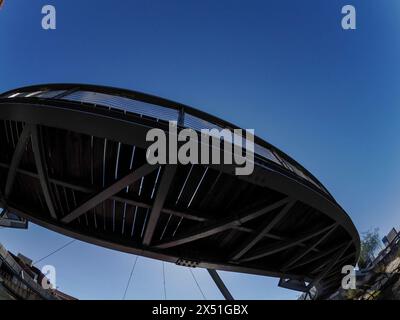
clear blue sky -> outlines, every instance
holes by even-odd
[[[6,0],[0,15],[0,91],[26,85],[53,82],[75,82],[108,85],[132,89],[158,95],[191,105],[247,128],[254,128],[257,134],[290,154],[318,177],[350,215],[359,231],[379,227],[383,235],[393,226],[399,226],[400,146],[400,66],[399,62],[400,52],[400,1],[396,0],[334,0],[214,1],[203,0],[159,1]],[[77,242],[42,263],[56,265],[58,287],[79,298],[101,298],[118,299],[122,297],[134,257],[83,243]],[[31,225],[29,231],[0,230],[0,242],[10,249],[38,259],[67,242],[65,237]],[[297,293],[277,288],[277,279],[222,273],[223,278],[235,297],[246,299],[291,299],[297,297]],[[140,257],[127,298],[138,299],[163,299],[162,263]],[[185,299],[202,298],[187,269],[167,264],[167,298]],[[340,23],[342,6],[351,3],[357,8],[357,31],[342,31]],[[46,4],[54,4],[57,10],[57,31],[41,30],[41,7]],[[194,271],[208,298],[221,298],[220,294],[203,269]]]

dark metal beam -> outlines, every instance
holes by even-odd
[[[18,168],[22,157],[25,150],[26,144],[31,134],[31,129],[29,125],[25,125],[23,130],[20,136],[12,158],[11,164],[9,168],[4,195],[5,199],[8,199],[11,194]]]
[[[323,269],[326,265],[330,263],[330,261],[325,261],[321,266],[317,267],[311,274],[317,273],[319,271]],[[350,257],[354,257],[354,253],[353,253],[346,255],[347,256],[341,258],[337,263],[338,264],[349,259]],[[333,273],[329,274],[325,277],[330,277],[328,276],[332,274]]]
[[[218,274],[216,270],[212,269],[207,269],[210,275],[220,291],[224,298],[229,301],[233,301],[234,299],[233,297]]]
[[[249,237],[244,243],[236,252],[232,257],[232,260],[238,260],[252,248],[262,239],[263,239],[265,234],[270,232],[289,212],[296,202],[295,200],[291,199],[271,221],[267,221],[259,230],[257,234]]]
[[[154,122],[136,118],[129,115],[119,114],[93,107],[89,105],[60,100],[45,101],[32,98],[22,99],[0,99],[0,118],[4,120],[22,121],[67,130],[120,142],[129,145],[134,145],[140,148],[146,148],[151,143],[146,143],[146,135],[149,129],[154,128]],[[253,175],[240,177],[245,181],[280,192],[297,199],[302,199],[302,202],[310,206],[336,221],[351,235],[356,247],[356,256],[360,250],[358,232],[347,215],[343,211],[334,201],[327,201],[326,194],[319,193],[318,188],[309,185],[305,186],[304,180],[293,178],[288,179],[287,171],[278,166],[274,167],[271,162],[271,170],[267,170],[261,166],[256,166]],[[234,175],[234,166],[228,166],[222,165],[208,165],[228,174]],[[163,124],[157,124],[157,126],[164,128]],[[82,114],[86,121],[82,122]],[[58,85],[51,88],[60,88]]]
[[[344,249],[340,251],[331,259],[330,259],[329,263],[325,269],[319,274],[314,279],[309,285],[309,290],[313,287],[318,285],[320,281],[324,279],[324,277],[328,274],[330,270],[335,267],[347,250],[353,243],[351,240],[345,247]]]
[[[174,264],[180,257],[173,254],[165,254],[151,247],[144,248],[133,246],[131,241],[117,242],[109,236],[104,234],[100,238],[96,235],[91,235],[84,232],[63,224],[57,223],[40,215],[38,212],[29,211],[24,208],[18,208],[14,203],[10,203],[9,210],[19,216],[27,219],[33,223],[48,229],[79,240],[87,242],[110,249],[132,254],[139,255],[150,258],[166,261]],[[225,271],[251,274],[263,276],[276,277],[280,278],[284,276],[280,271],[263,268],[251,267],[220,262],[214,263],[202,261],[198,266],[199,268],[214,269]],[[285,276],[295,279],[300,277],[294,274],[285,274]]]
[[[165,214],[169,214],[176,217],[183,218],[194,221],[201,222],[215,223],[214,219],[199,212],[191,212],[191,213],[179,211],[174,209],[167,208],[163,208],[161,212]],[[68,188],[72,190],[77,191],[84,193],[91,194],[97,192],[96,190],[91,187],[87,186],[80,185],[73,183],[60,180],[49,177],[49,182],[57,186]],[[131,199],[121,196],[117,196],[115,195],[109,198],[118,202],[124,203],[146,209],[153,207],[150,203],[141,202],[136,200]],[[28,176],[34,178],[39,179],[38,174],[27,170],[18,168],[16,173]],[[256,231],[250,228],[242,226],[233,226],[232,232],[239,231],[247,233],[255,233]],[[271,233],[267,233],[264,237],[268,238],[281,241],[285,241],[289,240],[288,238]],[[9,170],[10,165],[0,162],[0,167]],[[304,243],[299,243],[298,246],[305,247]],[[313,251],[320,252],[316,247]]]
[[[215,220],[211,217],[203,214],[203,213],[191,211],[190,213],[168,208],[163,208],[161,213],[172,215],[181,218],[189,219],[189,220],[201,222],[215,223]],[[68,188],[72,190],[81,192],[83,193],[92,194],[99,191],[87,186],[79,185],[72,183],[49,177],[49,182],[54,184],[58,186]],[[117,196],[115,195],[109,198],[118,202],[124,203],[146,209],[153,207],[151,204],[127,198],[123,196]],[[38,174],[27,170],[21,169],[17,169],[17,173],[28,176],[34,178],[39,179]],[[232,231],[239,231],[247,233],[255,233],[256,231],[250,228],[242,226],[234,226]],[[270,233],[269,233],[264,236],[270,238],[276,240],[284,241],[289,240],[285,237]],[[4,168],[9,170],[10,166],[4,163],[0,162],[0,167]],[[303,243],[298,245],[304,247]],[[319,252],[316,248],[314,251]]]
[[[165,168],[155,199],[147,225],[145,233],[143,239],[143,245],[150,245],[162,210],[164,206],[164,203],[173,180],[177,169],[177,165],[167,165]]]
[[[153,166],[147,163],[142,166],[111,185],[98,193],[82,204],[67,215],[61,220],[64,223],[69,223],[77,218],[86,212],[92,209],[101,203],[122,190],[136,181],[140,179],[153,171],[159,167]]]
[[[331,225],[324,228],[304,234],[292,239],[282,242],[276,244],[268,247],[257,250],[254,253],[247,257],[243,258],[238,261],[243,262],[247,262],[259,259],[279,252],[288,249],[306,241],[319,235],[333,228],[333,226]],[[306,249],[311,251],[313,248],[309,249]]]
[[[305,261],[297,263],[289,268],[285,269],[287,270],[291,270],[308,264],[312,262],[320,259],[330,254],[332,254],[343,247],[343,243],[339,243],[341,244],[335,246],[330,249],[323,251],[311,257],[310,257]]]
[[[168,241],[156,244],[155,247],[160,249],[164,249],[180,245],[201,239],[208,237],[213,235],[233,228],[237,226],[240,226],[244,223],[250,221],[284,205],[290,201],[289,197],[284,199],[276,202],[261,209],[249,212],[244,214],[238,215],[224,219],[221,221],[211,225],[194,230],[195,231],[188,232],[179,237],[168,240]]]
[[[337,289],[340,285],[341,284],[341,280],[342,276],[340,274],[336,274],[336,276],[332,278],[327,281],[325,281],[320,285],[320,289],[322,292],[330,288],[331,287],[333,287]],[[335,291],[331,290],[329,290],[333,292]]]
[[[167,208],[163,208],[162,212],[166,214],[170,214],[177,217],[183,217],[183,218],[195,221],[202,222],[212,221],[212,218],[196,212],[191,213],[183,212],[176,210]],[[92,188],[94,187],[79,185],[72,183],[49,177],[49,182],[59,186],[67,188],[84,193],[91,194],[99,191]],[[146,209],[153,207],[150,203],[141,202],[121,196],[114,195],[109,199],[124,203]],[[34,178],[39,179],[38,174],[27,170],[21,169],[17,169],[17,173],[25,175]],[[4,163],[0,162],[0,167],[4,168],[9,170],[10,166]],[[252,232],[252,230],[248,228],[238,228],[238,230],[245,232]],[[281,239],[283,238],[275,235],[269,235],[273,238]]]
[[[291,266],[301,259],[316,248],[320,244],[331,236],[333,232],[337,229],[338,225],[338,224],[335,223],[328,232],[319,239],[311,246],[307,248],[291,259],[284,265],[282,269],[284,272]]]
[[[49,183],[48,176],[47,165],[45,159],[45,155],[42,137],[39,131],[38,126],[34,125],[30,125],[30,129],[32,134],[32,146],[36,165],[43,194],[49,211],[52,218],[56,220],[58,219],[55,210],[52,197],[51,196]]]

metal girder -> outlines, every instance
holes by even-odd
[[[322,285],[321,283],[322,289],[323,291],[332,286],[338,287],[341,282],[341,279],[340,274],[337,274],[336,277],[332,278],[327,281],[324,281]],[[335,283],[337,283],[337,286],[336,285]]]
[[[352,257],[354,257],[354,253],[351,253],[341,258],[337,263],[338,264],[343,262],[347,260]]]
[[[141,143],[144,149],[146,145],[144,137],[149,128],[158,127],[166,129],[165,121],[156,122],[145,117],[143,119],[134,114],[129,112],[123,113],[113,108],[113,104],[108,108],[97,108],[95,104],[90,104],[83,101],[71,102],[63,100],[51,99],[25,98],[18,98],[14,99],[0,99],[0,118],[15,121],[24,121],[41,126],[56,128],[98,137],[133,146],[140,147],[137,143]],[[289,157],[274,148],[265,144],[260,139],[260,145],[273,152],[277,152],[279,158],[281,156],[285,161],[291,164],[302,172],[306,177],[299,173],[290,171],[290,166],[285,168],[266,159],[258,159],[254,172],[251,176],[239,177],[240,181],[244,181],[253,185],[253,184],[265,189],[267,193],[265,197],[257,192],[253,194],[256,197],[260,196],[266,200],[278,194],[287,196],[302,202],[305,206],[310,207],[321,220],[319,221],[327,221],[326,217],[330,218],[335,221],[340,225],[341,231],[347,231],[354,242],[355,254],[355,259],[358,255],[359,249],[358,235],[351,221],[340,206],[336,202],[316,180],[312,183],[309,178],[314,179],[308,172]],[[125,235],[123,231],[119,234],[109,232],[105,227],[107,223],[104,223],[104,231],[97,227],[96,216],[98,220],[98,213],[96,209],[93,215],[94,226],[87,222],[87,227],[81,227],[74,223],[67,225],[63,225],[60,220],[56,222],[42,212],[36,212],[30,217],[43,219],[49,223],[67,232],[72,231],[77,231],[83,238],[87,237],[94,241],[108,240],[109,244],[116,247],[122,246],[127,248],[127,250],[136,250],[140,253],[142,249],[147,254],[156,256],[161,259],[166,261],[180,255],[189,256],[185,258],[199,258],[200,265],[204,267],[207,264],[217,263],[216,269],[223,267],[235,269],[240,268],[246,271],[246,267],[255,268],[263,268],[255,272],[265,272],[282,273],[282,266],[286,261],[277,261],[277,265],[254,264],[249,266],[245,263],[240,266],[240,260],[233,262],[228,260],[231,250],[229,250],[228,255],[218,255],[226,248],[236,247],[237,239],[241,239],[245,236],[242,232],[250,233],[255,236],[254,227],[246,224],[239,220],[237,224],[233,224],[232,228],[216,237],[214,236],[206,240],[218,239],[215,250],[208,250],[202,246],[197,248],[196,252],[190,251],[191,247],[195,248],[203,243],[190,243],[190,247],[187,251],[184,246],[176,248],[174,247],[169,250],[158,250],[158,248],[144,246],[137,235],[133,238]],[[187,220],[180,224],[184,219],[180,219],[172,237],[159,241],[169,241],[174,240],[175,235],[180,236],[188,233],[192,230],[202,230],[203,227],[208,227],[217,225],[225,220],[220,221],[221,215],[216,215],[220,212],[205,212],[207,216],[202,213],[202,209],[199,209],[199,218],[204,220],[196,220],[196,212],[189,208],[177,209],[188,213],[188,216],[180,216]],[[141,205],[146,205],[148,209],[146,214],[145,223],[143,223],[142,214],[142,210],[140,210],[140,220],[135,220],[129,213],[128,220],[134,226],[136,222],[140,223],[142,236],[146,230],[148,219],[150,217],[151,201],[147,200],[146,194],[133,195],[133,192],[128,193],[121,192],[112,196],[125,203],[125,210],[128,203],[134,205],[135,201],[128,199],[124,202],[124,197],[131,197],[137,200],[147,202]],[[296,276],[300,276],[302,279],[309,276],[315,266],[319,267],[322,262],[331,258],[337,252],[333,252],[332,254],[318,260],[302,268],[295,268]],[[113,227],[115,227],[116,219],[118,223],[121,216],[123,217],[122,228],[124,231],[125,216],[125,211],[120,215],[120,206],[117,207],[117,212],[114,202],[113,215]],[[293,256],[297,256],[299,252],[304,252],[313,242],[318,240],[322,235],[302,243],[298,241],[297,245],[302,247],[298,252],[294,252]],[[165,103],[153,98],[149,97],[149,100],[138,98],[134,93],[131,98],[143,101],[148,101],[154,104],[168,107],[169,102]],[[234,175],[233,167],[210,166],[206,167],[219,170],[225,174],[230,175]],[[23,199],[15,198],[19,203],[13,205],[19,208],[29,207],[31,198]],[[86,196],[90,197],[103,189],[105,184],[95,186],[92,178],[92,192],[87,192]],[[273,238],[279,241],[289,244],[290,239],[283,239],[280,234],[276,235],[269,233],[265,233],[263,237]],[[233,236],[230,242],[228,242],[225,248],[221,246],[220,238],[224,238],[230,231]],[[248,251],[242,258],[246,258],[262,246],[260,242]],[[64,179],[73,181],[85,184],[83,179],[79,182],[80,177],[74,175],[70,176],[66,175]],[[259,220],[271,220],[281,208],[281,206],[269,214]],[[235,211],[231,212],[224,212],[223,216],[227,217],[235,215],[238,219],[240,213],[247,213],[241,210],[239,212]],[[66,213],[70,213],[75,208],[81,204],[75,201],[73,206],[70,208],[62,206]],[[314,254],[309,253],[298,260],[295,264],[313,258]],[[199,118],[210,120],[211,123],[222,124],[218,122],[214,122],[204,114],[191,114]],[[56,189],[52,188],[50,190],[54,199],[60,198]],[[68,192],[72,190],[64,190],[64,195],[61,200],[69,200]],[[103,217],[107,219],[108,206],[103,206]],[[287,222],[291,225],[292,221],[286,221],[282,220],[282,230],[287,230],[292,229],[283,227]],[[85,165],[89,163],[89,153],[84,153]],[[181,124],[185,111],[185,107],[181,108],[180,122]],[[76,120],[83,116],[88,120],[84,122]],[[116,92],[111,89],[107,92],[113,96]],[[200,208],[207,208],[207,202],[204,202]],[[170,209],[162,208],[158,215]],[[83,148],[86,143],[86,138],[82,137]],[[35,186],[38,181],[32,181],[28,178],[26,182],[33,182]],[[186,219],[194,218],[193,221],[201,223],[192,223]],[[338,241],[346,236],[338,234]],[[280,229],[281,222],[272,231]],[[66,90],[70,89],[76,86],[67,85]],[[227,186],[222,183],[220,186],[226,190]],[[258,218],[251,225],[258,225]],[[328,243],[334,243],[332,237],[331,236]],[[288,237],[297,237],[295,232]],[[93,149],[91,149],[91,157],[93,162]],[[229,208],[229,200],[224,207]],[[154,231],[158,233],[159,228],[158,225]],[[43,205],[42,196],[40,193],[40,201]],[[92,168],[97,168],[97,163],[95,167],[91,161]],[[175,224],[177,219],[170,220]],[[50,90],[57,87],[49,86]],[[63,151],[57,155],[63,156]],[[18,182],[23,177],[18,176]],[[304,215],[310,215],[305,210]],[[164,219],[159,219],[159,223],[164,221]],[[60,136],[61,138],[64,133],[60,132]],[[326,247],[324,242],[322,250]],[[207,268],[215,268],[212,266],[207,266]],[[74,191],[71,195],[75,198]],[[101,87],[97,91],[102,92]],[[315,275],[319,273],[311,273],[311,275]],[[326,276],[321,283],[327,279]],[[172,234],[171,231],[165,234]],[[76,194],[80,199],[80,194]],[[191,225],[194,229],[189,229]],[[154,243],[156,237],[154,233]],[[338,267],[334,269],[338,272]],[[306,242],[307,247],[303,246]],[[60,219],[63,217],[60,213]],[[313,281],[308,279],[307,282]],[[11,200],[15,200],[11,196]],[[315,247],[312,251],[316,251]],[[177,233],[179,226],[181,226]]]
[[[350,246],[352,245],[352,241],[350,241],[345,247],[344,249],[340,251],[330,260],[328,265],[325,270],[324,270],[319,274],[317,276],[309,285],[308,287],[311,288],[319,284],[319,283],[329,272],[338,262],[345,253]]]
[[[242,262],[246,262],[255,260],[271,255],[290,248],[319,235],[333,228],[333,226],[331,225],[316,231],[309,232],[306,234],[301,235],[294,239],[290,239],[286,241],[264,248],[260,249],[256,251],[250,256],[243,258],[238,261]],[[313,248],[309,249],[306,249],[311,251]]]
[[[42,137],[39,131],[38,126],[34,125],[29,125],[32,135],[32,146],[34,154],[35,161],[43,194],[45,199],[46,204],[51,215],[53,219],[57,220],[58,218],[54,207],[53,200],[51,196],[49,183],[48,176],[47,165],[45,159],[45,155]]]
[[[194,221],[201,222],[215,223],[214,219],[199,212],[194,212],[188,213],[173,209],[167,208],[163,208],[161,212],[164,214],[169,214],[176,217],[183,218]],[[96,192],[96,190],[86,185],[79,185],[75,183],[68,182],[53,178],[49,177],[49,182],[57,186],[68,188],[72,190],[81,192],[83,193],[92,194]],[[152,207],[151,203],[147,203],[127,198],[123,196],[117,196],[115,195],[109,198],[121,203],[126,203],[130,205],[135,206],[146,209],[148,209]],[[31,177],[39,180],[38,174],[27,170],[18,168],[17,173]],[[234,226],[232,231],[234,232],[239,231],[247,233],[255,233],[256,231],[250,228],[242,226]],[[281,241],[285,241],[289,240],[288,238],[271,233],[267,233],[264,237],[268,238]],[[0,162],[0,167],[9,170],[10,165]],[[305,245],[301,243],[297,244],[302,247],[305,247]],[[319,252],[317,248],[312,251]]]
[[[216,270],[212,269],[208,269],[207,268],[208,272],[214,281],[224,298],[229,301],[233,301],[234,299],[233,297],[218,274]]]
[[[211,218],[203,215],[200,216],[200,213],[189,213],[167,208],[163,208],[162,212],[166,214],[170,214],[174,216],[181,217],[191,220],[201,222],[208,222],[213,220]],[[92,194],[98,191],[92,188],[94,187],[85,186],[60,180],[59,179],[49,178],[49,182],[59,186],[67,188],[84,193]],[[114,195],[109,199],[124,203],[146,209],[153,207],[150,203],[141,202],[121,196]],[[21,169],[17,169],[17,173],[25,175],[34,178],[39,179],[38,174],[27,170]],[[9,165],[0,162],[0,167],[7,169],[11,168]],[[252,230],[247,228],[240,228],[238,229],[244,232],[252,232]],[[282,239],[282,237],[271,235],[270,236],[274,238]]]
[[[201,222],[215,223],[214,219],[199,212],[192,212],[190,213],[168,208],[163,208],[161,212],[165,214],[169,214],[176,217],[183,218],[194,221]],[[84,193],[91,194],[97,192],[93,187],[85,186],[56,179],[49,177],[49,182],[57,186],[68,188],[72,190],[77,191]],[[146,209],[153,207],[150,203],[141,202],[121,196],[115,195],[109,198],[118,202],[124,203]],[[17,173],[28,176],[34,178],[39,179],[38,174],[27,170],[18,168]],[[247,233],[255,233],[256,231],[250,228],[242,226],[233,226],[234,231],[239,231]],[[289,239],[272,233],[268,233],[264,236],[268,238],[281,241],[285,241]],[[4,163],[0,162],[0,167],[7,169],[11,167]],[[303,247],[306,245],[300,244],[298,245]],[[315,249],[314,252],[319,252],[319,250]]]
[[[317,254],[314,256],[309,258],[305,261],[297,263],[298,264],[293,265],[289,268],[285,269],[288,270],[290,270],[306,265],[310,263],[326,256],[333,253],[343,247],[343,246],[342,242],[341,244],[337,245],[332,248]]]
[[[58,100],[30,98],[12,99],[0,99],[0,119],[19,121],[67,130],[120,142],[129,145],[134,145],[141,148],[146,148],[150,143],[146,144],[146,135],[149,129],[156,127],[164,128],[160,122],[156,124],[152,121],[99,108],[95,108],[91,105],[83,103]],[[268,170],[263,166],[255,166],[253,175],[240,177],[245,181],[280,192],[298,199],[336,221],[350,234],[355,243],[357,257],[360,249],[358,232],[349,218],[333,199],[327,201],[328,196],[311,184],[307,184],[303,179],[296,179],[287,175],[291,172],[271,163],[264,164],[272,170]],[[209,165],[209,167],[219,170],[227,174],[234,175],[233,166],[219,165]],[[48,88],[64,88],[68,89],[80,85],[64,86],[55,85]],[[207,115],[199,113],[200,118],[207,119]],[[81,122],[82,114],[87,121]],[[161,106],[164,100],[160,99]]]
[[[311,246],[307,248],[294,257],[290,260],[283,266],[282,270],[285,271],[291,266],[312,251],[319,245],[324,241],[329,238],[333,232],[337,229],[338,225],[339,224],[335,224],[331,226],[330,230],[322,237]]]
[[[15,179],[20,162],[24,152],[26,144],[31,134],[31,129],[29,125],[25,125],[23,130],[20,136],[13,155],[7,178],[4,195],[5,199],[8,199],[12,191],[14,184]]]
[[[330,263],[330,261],[327,261],[325,262],[320,266],[313,271],[312,274],[317,272],[323,269],[326,265]],[[346,256],[341,258],[336,264],[338,264],[344,261],[345,261],[351,257],[355,255],[352,253],[347,255]],[[327,276],[328,277],[330,274],[327,275]]]
[[[201,239],[205,238],[224,231],[231,229],[244,223],[250,221],[259,217],[288,203],[291,200],[288,198],[283,198],[285,199],[276,202],[261,209],[253,211],[240,215],[235,215],[214,224],[186,233],[183,235],[174,239],[164,242],[156,244],[155,247],[160,249],[164,249],[180,245]]]
[[[256,235],[250,236],[231,258],[233,260],[238,260],[252,248],[262,239],[264,238],[264,234],[269,233],[289,212],[296,202],[295,200],[291,199],[271,221],[269,221],[261,227]]]
[[[146,228],[146,230],[143,239],[143,245],[150,245],[162,210],[164,205],[164,203],[173,180],[177,169],[177,165],[167,165],[161,179],[160,183],[151,212]]]
[[[153,166],[147,163],[142,166],[101,191],[82,204],[67,215],[61,220],[64,223],[69,223],[96,206],[122,190],[136,181],[140,179],[153,171],[159,167]]]
[[[21,217],[25,218],[33,223],[48,229],[79,240],[84,241],[100,246],[111,249],[155,259],[158,259],[169,262],[174,263],[181,257],[175,255],[165,254],[151,247],[145,248],[132,246],[132,242],[128,241],[124,242],[116,242],[106,234],[101,237],[91,236],[86,234],[81,231],[72,228],[67,225],[60,224],[59,222],[55,223],[51,220],[41,217],[40,218],[38,213],[18,208],[14,203],[9,203],[9,210]],[[235,272],[274,277],[281,277],[284,275],[280,271],[238,265],[220,262],[216,263],[206,262],[201,262],[198,264],[198,268],[215,269],[224,271]],[[287,274],[288,277],[296,279],[296,274]]]

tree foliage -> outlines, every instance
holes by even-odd
[[[366,232],[362,233],[361,247],[360,258],[358,263],[360,268],[365,268],[368,262],[368,261],[373,260],[375,257],[375,253],[377,249],[381,247],[380,242],[379,228],[375,228],[374,230],[370,230]]]

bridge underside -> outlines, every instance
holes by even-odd
[[[342,265],[354,261],[354,252],[346,243],[351,243],[346,234],[337,224],[314,209],[281,193],[240,180],[235,177],[201,165],[153,167],[146,163],[145,150],[105,139],[42,126],[32,126],[12,121],[1,121],[1,131],[0,178],[5,208],[44,225],[72,231],[78,237],[83,234],[86,240],[96,243],[96,239],[107,242],[112,246],[130,248],[136,252],[147,251],[151,257],[165,259],[183,265],[197,266],[201,264],[219,269],[278,276],[287,274],[289,278],[304,279],[310,281],[329,267],[333,270],[324,277],[325,281],[338,274],[332,264]],[[340,253],[340,257],[331,261],[332,257]]]
[[[117,139],[115,132],[121,131],[117,123],[111,135],[108,127],[89,130],[83,122],[81,131],[67,116],[59,126],[53,120],[39,121],[26,105],[14,105],[12,110],[27,108],[28,113],[4,111],[5,104],[0,104],[0,186],[1,205],[6,211],[50,229],[78,239],[106,247],[191,267],[198,267],[277,277],[281,278],[280,286],[307,292],[313,286],[320,287],[322,293],[327,294],[339,286],[341,278],[341,266],[355,263],[358,253],[357,241],[349,231],[345,214],[336,203],[282,175],[274,166],[258,166],[252,176],[240,178],[234,175],[232,169],[219,166],[191,165],[152,166],[146,163],[144,144],[132,143],[138,141],[139,133],[133,132],[132,137]]]

